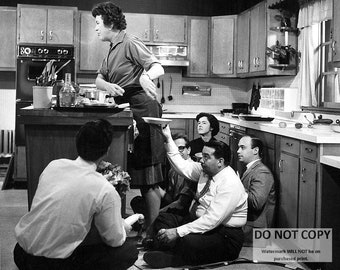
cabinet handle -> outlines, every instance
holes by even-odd
[[[281,158],[279,161],[279,165],[278,163],[279,167],[279,171],[282,172],[283,172],[283,161]]]
[[[157,40],[159,39],[159,30],[156,30],[155,28],[154,32],[155,36],[154,39]]]
[[[288,143],[287,141],[286,145],[290,147],[294,146],[293,145],[293,143]]]
[[[244,67],[244,64],[243,66],[244,60],[241,60],[241,67],[242,71]]]
[[[306,170],[306,168],[302,168],[301,173],[301,178],[303,183],[306,183],[306,180],[304,178],[304,173]]]
[[[147,39],[148,39],[148,29],[145,29],[144,34],[144,38]]]
[[[40,33],[41,39],[42,41],[44,38],[44,31],[42,29]]]
[[[260,65],[260,58],[258,57],[256,57],[256,66],[259,67]]]
[[[253,64],[255,68],[256,66],[256,57],[253,58]]]
[[[52,40],[53,31],[49,31],[49,39]]]
[[[232,70],[232,66],[230,61],[229,60],[228,65],[229,70]]]
[[[305,150],[310,153],[314,151],[313,150],[312,148],[307,148],[306,146]]]

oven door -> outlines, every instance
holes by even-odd
[[[40,76],[47,62],[48,62],[52,59],[45,58],[47,59],[39,58],[18,58],[17,61],[16,84],[16,92],[17,90],[16,98],[17,100],[28,101],[33,102],[33,87],[36,83],[36,78]],[[71,62],[65,66],[62,70],[58,72],[57,76],[57,80],[61,80],[65,78],[65,73],[71,73],[72,80],[76,81],[75,80],[75,64],[74,59],[71,59]],[[57,59],[55,63],[56,67],[56,71],[57,70],[70,59]]]

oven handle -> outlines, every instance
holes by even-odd
[[[44,59],[46,58],[41,59],[37,58],[39,59],[32,58],[32,60],[31,58],[32,62],[48,62],[52,59]],[[55,59],[56,62],[60,62],[60,59]]]

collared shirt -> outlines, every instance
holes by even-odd
[[[211,230],[222,224],[227,227],[241,227],[246,224],[247,218],[247,194],[244,189],[243,185],[233,169],[229,165],[212,177],[209,189],[207,193],[199,199],[199,205],[196,211],[196,215],[198,218],[194,221],[181,226],[176,229],[180,237],[182,237],[190,233],[203,233]],[[201,164],[197,162],[192,163],[182,159],[175,144],[173,143],[167,143],[168,153],[168,157],[172,165],[177,171],[182,173],[186,177],[194,181],[198,182],[197,192],[200,192],[206,184],[208,177],[203,171]]]
[[[247,164],[246,165],[247,170],[248,169],[257,161],[262,159],[257,159],[255,160],[254,160],[250,162]]]
[[[98,72],[103,75],[106,81],[117,84],[121,87],[140,87],[139,78],[144,69],[148,71],[153,63],[160,63],[157,59],[145,45],[141,40],[134,36],[127,33],[123,30],[118,35],[112,43],[111,43],[109,52],[107,57],[103,60],[102,65]]]
[[[44,256],[50,258],[67,258],[85,238],[91,227],[91,223],[93,219],[96,227],[104,242],[113,247],[121,246],[125,242],[126,236],[121,215],[121,200],[119,194],[115,189],[100,173],[96,172],[96,164],[92,162],[87,162],[79,157],[75,160],[61,159],[52,161],[44,170],[40,177],[38,187],[32,203],[31,211],[23,216],[15,228],[15,234],[18,242],[23,249],[30,254],[37,256]]]

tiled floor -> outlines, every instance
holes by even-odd
[[[15,245],[14,228],[21,216],[27,212],[27,190],[0,190],[0,249],[1,253],[0,260],[0,269],[3,270],[18,270],[17,269],[13,261],[12,251]],[[268,265],[240,264],[238,265],[232,265],[216,267],[213,269],[224,269],[228,270],[233,269],[243,269],[247,270],[254,269],[268,270],[275,269],[283,269],[276,266]],[[144,251],[140,250],[139,257],[134,266],[133,266],[128,270],[150,269],[143,260]],[[129,205],[130,200],[135,196],[140,194],[138,190],[130,190],[127,195],[126,213],[131,215],[132,211]],[[241,251],[239,258],[252,259],[252,248],[244,247]],[[129,236],[133,237],[137,234],[134,232]],[[166,270],[174,269],[176,268],[163,268]]]

